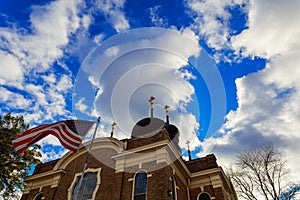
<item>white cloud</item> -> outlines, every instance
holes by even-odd
[[[94,37],[94,41],[98,46],[100,44],[105,36],[104,34],[99,34]]]
[[[31,100],[27,99],[22,95],[17,93],[12,92],[4,88],[0,87],[0,102],[5,103],[5,105],[12,109],[28,109],[32,102]]]
[[[161,17],[160,18],[162,7],[161,5],[156,5],[158,6],[150,7],[149,10],[149,16],[153,24],[158,27],[167,27],[167,20],[165,18]]]
[[[37,6],[32,6],[29,17],[30,27],[26,30],[16,24],[13,28],[7,27],[0,27],[1,49],[0,56],[2,65],[0,71],[0,84],[5,84],[11,92],[6,92],[6,96],[15,97],[14,104],[10,103],[11,109],[2,110],[13,112],[12,108],[26,108],[26,112],[18,113],[23,114],[27,123],[40,123],[43,121],[52,120],[59,116],[68,117],[70,112],[66,110],[66,101],[65,97],[70,94],[70,90],[73,86],[70,71],[66,68],[61,60],[67,45],[70,41],[70,34],[76,34],[80,28],[86,28],[90,25],[89,16],[83,15],[81,19],[78,14],[82,5],[80,0],[67,1],[60,0]],[[55,76],[57,68],[59,68],[59,74]],[[19,89],[15,91],[15,86]],[[10,102],[9,98],[5,101]],[[2,100],[5,100],[3,95]]]
[[[114,28],[117,32],[120,32],[128,30],[130,27],[129,23],[125,16],[124,12],[122,10],[124,6],[125,2],[124,0],[111,0],[105,1],[99,0],[97,1],[96,1],[95,5],[106,17],[108,21]]]
[[[82,20],[82,24],[85,29],[88,29],[91,23],[92,23],[91,18],[89,15],[83,15]]]
[[[228,41],[230,34],[230,30],[228,26],[231,15],[227,8],[235,6],[239,6],[248,1],[238,0],[219,0],[209,1],[187,0],[187,6],[190,10],[194,19],[194,24],[192,24],[193,29],[202,37],[204,38],[208,46],[217,50],[219,50],[230,47],[230,43]]]
[[[0,73],[0,84],[7,85],[11,85],[20,88],[22,88],[23,76],[23,71],[18,59],[12,55],[2,51],[0,51],[0,58],[1,62]]]
[[[213,139],[216,145],[213,151],[217,153],[218,157],[232,161],[234,155],[239,151],[243,150],[252,145],[268,142],[272,142],[287,154],[288,162],[288,166],[291,172],[291,180],[299,176],[300,168],[298,164],[300,161],[298,155],[300,151],[299,147],[300,139],[298,132],[300,128],[299,122],[300,120],[300,86],[299,82],[300,74],[300,53],[299,49],[300,45],[300,27],[295,25],[300,16],[298,11],[300,8],[300,3],[297,1],[280,2],[282,1],[252,1],[249,10],[249,27],[231,40],[236,52],[242,52],[242,56],[260,56],[268,59],[268,63],[265,69],[237,80],[236,81],[239,108],[235,111],[231,111],[227,116],[227,121],[221,130],[224,135],[220,138]],[[208,147],[211,142],[207,141],[203,145]]]
[[[300,6],[300,2],[296,0],[282,1],[278,0],[272,1],[265,1],[253,0],[249,9],[249,19],[248,23],[249,29],[245,29],[242,33],[232,38],[232,44],[235,49],[239,49],[243,46],[243,55],[259,56],[269,58],[288,52],[295,50],[299,45],[299,39],[300,29],[298,25],[300,14],[298,11]]]
[[[196,133],[199,129],[200,128],[200,124],[197,121],[194,115],[190,113],[187,114],[175,115],[176,117],[174,120],[173,124],[175,124],[178,128],[180,130],[179,145],[182,148],[187,148],[186,142],[189,141],[190,143],[190,149],[193,150],[201,144],[201,143]],[[179,113],[174,113],[177,114]]]
[[[85,113],[88,107],[85,103],[84,105],[85,98],[81,98],[78,100],[79,101],[75,103],[75,108],[80,111],[80,112]]]
[[[72,81],[70,77],[64,74],[65,75],[62,75],[60,80],[59,81],[56,86],[57,91],[60,92],[65,92],[72,88],[73,84],[72,85]]]
[[[190,29],[184,29],[179,31],[156,28],[144,28],[132,30],[136,33],[124,33],[103,42],[85,61],[78,74],[77,80],[81,80],[88,75],[87,82],[76,82],[74,90],[76,93],[75,103],[85,98],[86,105],[91,106],[89,102],[93,102],[94,112],[95,116],[105,116],[102,122],[108,126],[115,120],[117,124],[116,136],[120,137],[130,137],[132,126],[139,120],[148,116],[149,112],[148,98],[152,95],[156,97],[154,116],[161,118],[165,118],[164,109],[165,104],[170,105],[170,113],[173,112],[172,116],[181,116],[171,120],[175,124],[182,130],[182,141],[188,139],[194,141],[194,147],[199,144],[198,138],[196,137],[195,132],[199,127],[196,117],[186,111],[186,105],[192,101],[192,96],[195,92],[193,87],[188,80],[194,78],[192,74],[180,69],[188,63],[188,58],[199,55],[201,49],[198,44],[198,38]],[[92,96],[96,87],[101,89],[96,96]],[[190,122],[181,124],[181,120]],[[183,141],[181,145],[186,146]]]
[[[78,1],[72,1],[67,2],[63,1],[54,1],[49,4],[41,6],[33,6],[30,16],[31,27],[32,33],[28,34],[24,30],[20,30],[5,28],[0,28],[0,35],[6,39],[2,46],[10,50],[11,54],[18,58],[23,67],[28,70],[33,69],[37,71],[43,71],[48,69],[55,60],[63,55],[62,47],[69,42],[68,36],[73,33],[78,29],[80,20],[77,15],[77,11]]]

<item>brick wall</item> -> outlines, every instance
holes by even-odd
[[[203,170],[210,169],[218,167],[216,160],[216,157],[212,154],[211,154],[204,157],[200,158],[189,161],[185,161],[186,166],[188,167],[189,171],[193,173],[194,172],[202,171]]]
[[[116,151],[110,148],[100,149],[94,148],[88,162],[88,168],[101,168],[101,172],[100,176],[101,182],[98,190],[96,194],[96,200],[104,199],[111,200],[132,200],[133,180],[135,173],[128,173],[131,172],[136,172],[140,170],[139,167],[148,172],[147,191],[147,200],[169,200],[168,191],[172,189],[172,181],[169,180],[173,175],[179,189],[177,189],[177,200],[187,200],[188,198],[187,185],[179,178],[177,173],[173,174],[173,170],[171,166],[164,163],[157,164],[156,161],[145,163],[141,165],[137,164],[129,168],[125,168],[125,172],[121,172],[115,173],[114,167],[116,162],[111,157],[118,154]],[[74,178],[75,174],[81,172],[86,156],[86,152],[70,162],[65,170],[67,174],[62,174],[61,180],[57,188],[43,187],[41,191],[46,200],[66,200],[68,196],[68,190]],[[210,169],[217,167],[216,159],[214,155],[208,155],[206,157],[184,162],[191,173],[203,170]],[[129,140],[122,140],[128,142],[127,149],[131,149],[137,147],[168,139],[168,134],[164,129],[156,135],[149,138],[137,138]],[[213,188],[211,184],[203,187],[204,191],[208,193],[217,200],[226,200],[222,188]],[[35,170],[34,174],[45,172],[53,169],[58,160],[38,165]],[[190,200],[196,200],[199,193],[203,192],[200,187],[189,189]],[[39,193],[39,189],[34,189],[28,194],[24,194],[21,200],[32,200],[37,193]],[[176,165],[182,165],[178,160]]]

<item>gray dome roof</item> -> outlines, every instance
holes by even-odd
[[[152,117],[154,118],[147,117],[149,118],[145,118],[137,122],[134,126],[131,133],[131,137],[134,138],[143,138],[151,136],[158,132],[163,128],[164,128],[165,123],[166,122],[161,119],[157,118]]]

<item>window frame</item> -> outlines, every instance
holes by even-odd
[[[96,176],[97,177],[96,186],[93,192],[92,196],[92,200],[94,200],[97,192],[101,183],[101,179],[100,175],[101,171],[101,168],[89,168],[85,170],[85,173],[90,173],[88,172],[97,173]],[[68,200],[71,200],[72,199],[72,195],[74,187],[76,184],[77,179],[79,180],[78,178],[82,175],[81,171],[80,173],[76,173],[74,176],[73,180],[68,190]]]
[[[42,192],[37,193],[34,197],[33,200],[36,200],[38,196],[39,198],[39,195],[42,195],[41,199],[45,199],[45,198]]]
[[[146,182],[146,188],[145,199],[147,200],[147,194],[148,180],[148,172],[146,170],[142,169],[140,170],[138,170],[133,177],[133,183],[132,196],[132,200],[134,200],[135,187],[136,177],[138,173],[144,172],[146,175],[146,179],[147,177]]]
[[[172,184],[171,182],[172,186],[172,193],[174,190],[174,197],[176,197],[171,199],[173,200],[177,200],[177,187],[176,180],[175,176],[172,176],[171,179]]]

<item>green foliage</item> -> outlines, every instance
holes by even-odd
[[[26,151],[26,155],[22,158],[14,149],[12,145],[12,140],[16,138],[16,136],[29,128],[29,125],[24,123],[24,117],[12,116],[11,113],[7,113],[4,117],[0,116],[0,193],[2,193],[2,197],[5,199],[17,197],[18,191],[22,191],[25,186],[24,177],[28,176],[28,172],[32,164],[36,164],[40,163],[41,153],[37,150],[41,149],[39,145],[33,145]]]

